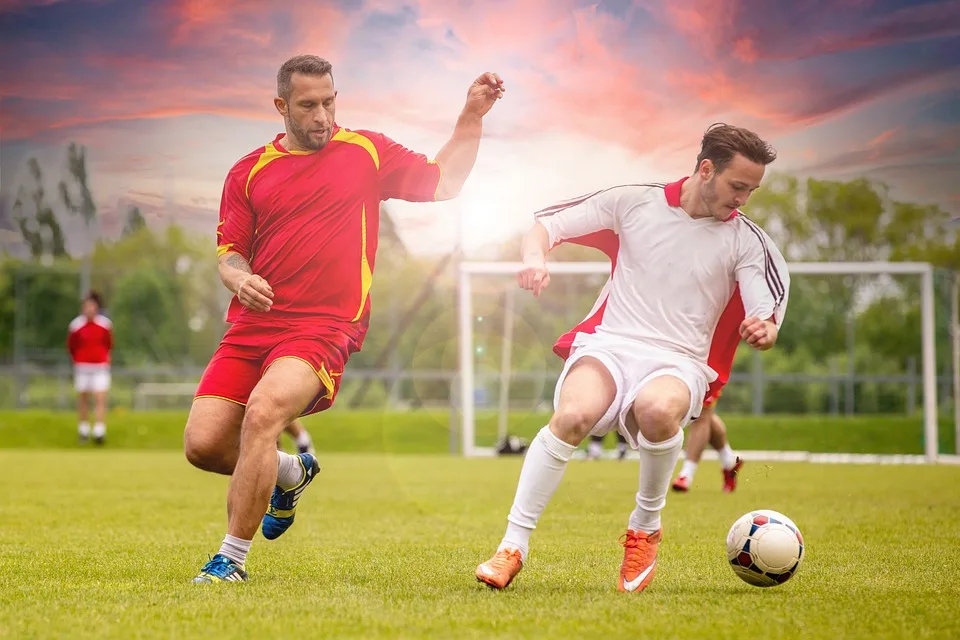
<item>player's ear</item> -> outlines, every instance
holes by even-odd
[[[281,97],[274,97],[274,103],[277,110],[281,115],[286,116],[287,114],[287,105],[285,100]]]
[[[701,161],[699,168],[699,172],[701,179],[708,180],[714,172],[714,166],[712,162],[709,158],[705,158],[705,159]]]

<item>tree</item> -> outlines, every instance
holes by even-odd
[[[88,175],[86,163],[86,150],[84,146],[79,146],[75,143],[70,143],[67,150],[67,168],[73,183],[72,187],[79,191],[78,199],[74,200],[71,190],[66,181],[60,180],[59,187],[61,198],[68,210],[81,217],[87,227],[96,219],[96,206],[88,182]]]
[[[112,317],[115,328],[117,352],[125,363],[161,362],[166,363],[183,361],[189,340],[186,329],[187,321],[179,285],[172,274],[142,266],[126,272],[117,282],[112,307]]]
[[[45,190],[43,184],[43,175],[38,161],[31,157],[28,162],[29,172],[33,182],[33,191],[30,195],[22,185],[19,189],[13,208],[14,217],[33,258],[40,258],[46,256],[56,258],[67,256],[63,231],[53,210],[45,201]],[[32,212],[24,214],[24,208],[32,204]]]
[[[146,227],[146,222],[138,206],[133,206],[129,211],[125,225],[122,232],[122,236],[125,237],[135,233]]]

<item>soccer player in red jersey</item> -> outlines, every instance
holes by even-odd
[[[276,450],[277,437],[293,419],[332,407],[348,357],[362,347],[371,309],[370,290],[377,248],[380,202],[392,198],[422,203],[456,198],[475,163],[482,131],[482,119],[505,91],[501,80],[495,73],[484,73],[471,84],[451,137],[432,160],[401,145],[379,132],[341,128],[335,117],[337,93],[329,61],[305,54],[284,62],[278,73],[275,106],[284,119],[285,131],[237,162],[226,177],[217,232],[220,277],[233,294],[227,320],[231,325],[203,375],[185,428],[185,456],[200,469],[232,476],[228,492],[228,530],[218,554],[202,568],[194,582],[245,581],[245,560],[259,523],[267,539],[277,538],[293,523],[297,501],[320,467],[310,452],[295,456]]]
[[[78,395],[79,439],[82,444],[92,436],[95,444],[104,445],[106,432],[105,419],[107,395],[111,384],[110,366],[113,343],[113,326],[111,320],[101,313],[102,299],[96,291],[90,291],[82,302],[80,315],[71,322],[68,329],[67,348],[74,366],[74,385]],[[90,398],[94,400],[95,422],[92,431],[88,420]]]
[[[703,452],[708,442],[717,451],[721,464],[723,479],[722,489],[726,494],[735,491],[739,473],[743,465],[743,460],[733,452],[728,440],[726,425],[716,411],[716,404],[722,391],[718,389],[716,393],[710,395],[705,402],[700,417],[688,426],[685,447],[685,459],[682,469],[672,483],[672,489],[676,492],[689,492]]]

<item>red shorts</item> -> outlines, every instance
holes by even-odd
[[[307,415],[325,410],[332,406],[339,390],[342,373],[350,355],[359,349],[360,331],[357,325],[273,324],[269,326],[243,323],[234,325],[229,328],[211,359],[199,383],[195,398],[215,397],[246,405],[253,390],[269,366],[281,358],[296,358],[312,366],[322,384],[321,391],[304,409],[300,415]]]

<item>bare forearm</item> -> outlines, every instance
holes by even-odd
[[[458,196],[467,178],[475,165],[482,133],[482,117],[466,113],[462,113],[459,117],[453,133],[448,141],[437,154],[436,159],[442,170],[441,180],[437,193],[437,200],[445,200],[454,198]]]
[[[238,253],[229,252],[220,257],[218,264],[219,275],[225,287],[232,293],[236,294],[245,278],[252,274],[252,269],[247,261]]]
[[[546,256],[549,250],[549,236],[545,227],[537,222],[532,229],[526,233],[522,240],[521,251],[521,256],[524,263],[531,264],[539,264],[545,262]]]

